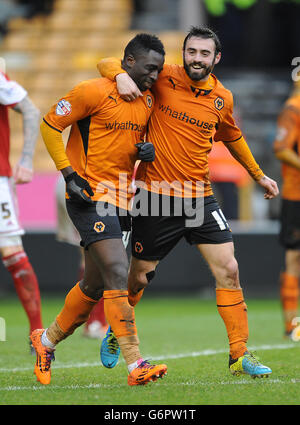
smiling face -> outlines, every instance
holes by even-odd
[[[131,55],[126,58],[126,68],[125,68],[130,76],[135,82],[140,90],[144,91],[151,88],[156,81],[158,77],[159,72],[163,69],[164,61],[164,56],[153,50],[149,51],[139,55],[135,58]]]
[[[215,54],[215,50],[216,48],[214,40],[210,38],[191,37],[191,38],[187,40],[183,54],[183,62],[185,70],[188,76],[194,81],[207,80],[209,75],[212,71],[215,65],[219,62],[221,57],[221,53]]]

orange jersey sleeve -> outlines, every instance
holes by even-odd
[[[105,58],[100,61],[97,65],[98,70],[101,75],[113,81],[115,80],[115,78],[118,74],[126,72],[122,69],[121,64],[121,60],[114,57],[108,57],[110,58]]]
[[[288,99],[278,117],[277,124],[277,131],[274,142],[274,151],[278,152],[285,149],[288,149],[300,156],[300,95],[296,96],[293,96]],[[300,170],[286,163],[282,163],[282,178],[283,182],[282,187],[282,196],[284,199],[300,201]]]
[[[222,86],[215,76],[211,74],[207,82],[197,82],[190,80],[182,66],[176,65],[165,65],[152,89],[156,99],[155,108],[149,124],[148,138],[156,147],[156,160],[150,165],[141,164],[139,168],[137,178],[145,181],[150,190],[161,193],[160,182],[168,182],[171,186],[174,181],[178,188],[193,187],[180,192],[173,184],[174,196],[193,197],[198,196],[199,191],[197,187],[203,186],[205,196],[212,194],[209,177],[208,156],[214,139],[228,141],[238,140],[242,135],[240,129],[236,126],[232,116],[233,101],[231,93]]]
[[[103,100],[102,92],[100,91],[100,87],[97,83],[97,79],[82,82],[76,86],[55,104],[45,116],[44,121],[53,128],[61,132],[66,128],[76,122],[92,114],[99,109]]]
[[[234,158],[246,169],[253,179],[257,181],[262,178],[264,174],[255,160],[244,137],[240,137],[237,141],[224,143]]]
[[[300,100],[298,105],[293,102],[288,102],[280,114],[277,121],[277,130],[274,143],[274,149],[275,151],[287,148],[293,149],[296,144],[299,137],[300,119],[300,106]]]
[[[57,168],[59,170],[70,165],[70,161],[65,151],[63,140],[59,133],[60,133],[69,126],[92,113],[99,107],[101,100],[101,96],[96,84],[91,80],[89,81],[85,81],[76,86],[68,93],[56,103],[44,117],[41,127],[41,132],[45,145]]]
[[[138,158],[138,152],[135,144],[140,142],[143,138],[146,130],[148,121],[154,107],[154,95],[149,91],[145,91],[143,96],[129,103],[119,97],[116,87],[116,83],[104,78],[100,78],[83,82],[77,86],[52,107],[48,114],[44,118],[45,123],[59,133],[71,124],[71,129],[66,148],[66,154],[70,164],[77,173],[87,180],[95,194],[92,200],[100,200],[127,209],[129,200],[133,196],[128,189],[131,182],[135,163]]]
[[[51,127],[43,121],[40,126],[41,135],[48,151],[56,166],[57,170],[61,170],[66,167],[70,166],[70,162],[66,154],[63,139],[61,133]]]
[[[204,187],[204,195],[211,195],[212,191],[209,179],[208,157],[213,141],[233,142],[242,138],[242,134],[235,122],[233,116],[233,97],[230,91],[224,88],[214,75],[210,75],[207,82],[197,82],[190,80],[182,66],[165,64],[157,80],[152,89],[156,99],[155,107],[148,128],[147,140],[155,144],[156,158],[152,164],[145,164],[141,163],[137,172],[137,180],[144,182],[149,190],[164,194],[173,193],[178,196],[191,197],[197,196],[197,185]],[[108,58],[98,63],[98,68],[101,74],[113,80],[122,70],[120,60],[113,58]],[[183,190],[185,183],[192,188]]]

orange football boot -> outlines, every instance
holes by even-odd
[[[165,364],[157,365],[152,365],[146,360],[140,363],[138,367],[133,370],[128,376],[128,385],[132,386],[137,385],[144,385],[151,381],[155,381],[160,378],[167,374],[167,367]]]
[[[31,341],[36,353],[36,365],[35,363],[34,373],[37,377],[37,381],[45,385],[49,385],[51,378],[51,361],[55,359],[54,355],[54,351],[44,346],[41,341],[41,337],[45,329],[35,329],[30,336]]]

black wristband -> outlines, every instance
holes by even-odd
[[[73,179],[77,174],[75,171],[71,173],[65,177],[64,178],[65,182],[67,183]]]

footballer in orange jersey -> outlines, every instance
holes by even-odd
[[[300,89],[296,86],[290,98],[285,103],[281,112],[278,117],[277,132],[274,143],[274,149],[276,157],[282,162],[282,193],[280,242],[283,246],[285,250],[285,267],[283,272],[280,277],[280,295],[282,307],[285,330],[285,335],[296,341],[300,340],[299,334],[300,334],[298,305],[299,297],[300,256]]]
[[[146,126],[154,104],[154,96],[149,90],[163,67],[165,51],[162,43],[156,36],[147,34],[138,34],[126,45],[122,65],[143,93],[143,97],[131,104],[120,98],[116,89],[116,83],[104,78],[99,78],[82,82],[58,101],[45,116],[41,126],[42,135],[47,148],[57,168],[65,178],[68,213],[81,237],[81,244],[85,249],[85,270],[83,279],[67,293],[63,308],[49,328],[32,332],[31,339],[37,354],[35,370],[38,381],[46,385],[51,381],[51,363],[56,345],[74,332],[76,328],[86,322],[94,306],[103,294],[105,316],[114,333],[128,368],[128,385],[142,385],[165,375],[167,370],[166,365],[152,365],[141,357],[133,307],[128,302],[127,280],[128,274],[128,259],[122,240],[122,230],[130,230],[130,218],[127,213],[129,196],[126,190],[130,184],[136,160],[153,161],[155,152],[152,143],[142,142]],[[66,150],[63,143],[61,132],[70,125],[72,126]]]
[[[72,126],[65,153],[55,161],[59,170],[70,165],[83,178],[87,181],[94,194],[90,196],[93,201],[99,200],[108,202],[126,210],[131,196],[127,189],[131,182],[134,165],[139,156],[136,144],[143,140],[147,123],[154,106],[154,96],[149,90],[145,90],[144,96],[139,98],[134,107],[119,98],[116,88],[116,84],[105,78],[98,78],[82,82],[60,100],[44,117],[44,124],[60,133],[71,124]],[[47,146],[51,154],[52,145],[48,146],[46,141]],[[116,193],[109,189],[116,188]],[[124,181],[119,177],[124,175]]]
[[[238,265],[235,258],[231,232],[227,222],[212,192],[210,184],[207,157],[214,142],[222,141],[235,158],[242,164],[257,183],[265,189],[265,199],[271,199],[279,194],[276,182],[265,176],[253,157],[241,131],[237,126],[233,118],[233,98],[231,92],[225,88],[212,73],[214,66],[221,60],[221,44],[216,34],[208,28],[192,27],[183,43],[183,66],[175,65],[165,65],[152,89],[156,99],[154,110],[149,122],[147,139],[154,144],[156,151],[156,159],[152,164],[141,164],[138,170],[136,183],[140,190],[136,195],[136,200],[147,199],[148,214],[137,214],[132,221],[132,258],[128,280],[129,298],[131,305],[136,305],[149,281],[153,279],[158,262],[164,258],[183,236],[190,244],[195,244],[209,265],[216,280],[216,295],[218,310],[225,324],[228,336],[230,349],[230,371],[234,374],[244,373],[253,376],[269,376],[271,369],[263,365],[249,353],[246,346],[248,334],[247,309],[240,284]],[[119,92],[125,100],[135,100],[141,95],[126,73],[120,69],[120,61],[110,58],[99,62],[98,67],[101,74],[117,81]],[[159,214],[153,214],[153,204],[163,205],[166,196],[171,206],[167,215],[162,207]],[[187,220],[190,216],[184,208],[188,202],[190,211],[201,212],[196,220]],[[182,205],[182,214],[177,214],[178,198]],[[146,197],[140,197],[145,191]]]

